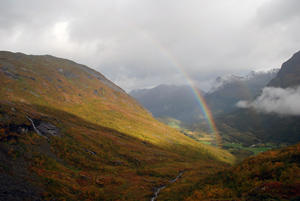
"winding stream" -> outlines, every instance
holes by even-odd
[[[154,195],[150,200],[150,201],[154,201],[158,198],[160,191],[167,187],[170,183],[173,183],[177,181],[182,175],[184,171],[180,171],[178,175],[175,179],[171,180],[169,180],[169,183],[158,188],[157,189],[154,193]],[[45,137],[36,127],[33,120],[28,116],[26,114],[27,119],[31,122],[35,132],[40,135]],[[96,155],[95,153],[89,150],[86,150],[89,152]]]
[[[182,172],[179,172],[179,174],[174,180],[170,180],[169,183],[165,185],[160,187],[154,192],[154,196],[149,200],[151,201],[155,201],[157,199],[160,192],[162,190],[166,187],[167,187],[168,184],[173,183],[175,182],[180,178],[184,171],[180,171]]]

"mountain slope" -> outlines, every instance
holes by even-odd
[[[192,90],[189,86],[161,85],[151,89],[140,89],[131,91],[130,94],[135,98],[145,107],[151,111],[154,117],[165,116],[169,116],[179,120],[186,123],[192,123],[196,121],[203,116],[200,109],[196,98]],[[202,90],[198,90],[202,94],[206,94]]]
[[[134,99],[99,73],[87,67],[71,61],[50,56],[37,56],[6,52],[1,51],[0,56],[0,83],[1,87],[0,100],[0,158],[1,196],[9,199],[16,200],[28,197],[33,200],[45,199],[50,200],[56,199],[77,200],[125,200],[148,200],[153,194],[152,189],[161,185],[177,175],[180,170],[191,168],[200,162],[205,164],[218,165],[234,161],[233,156],[224,151],[202,145],[187,137],[175,130],[157,121]]]
[[[246,108],[239,108],[234,111],[221,116],[217,118],[218,129],[227,134],[236,140],[241,140],[241,136],[248,135],[254,140],[256,138],[265,141],[270,141],[279,143],[282,142],[294,143],[300,141],[299,131],[300,132],[300,115],[278,114],[274,112],[267,112],[251,107]],[[276,87],[272,89],[280,88],[283,90],[286,88],[293,88],[299,86],[300,80],[300,53],[298,52],[291,57],[288,61],[284,62],[276,77],[268,83],[267,87]],[[278,93],[273,99],[267,102],[267,106],[271,106],[277,100],[281,98],[288,98],[286,97],[277,97]],[[263,91],[254,98],[257,99],[262,95]],[[254,143],[249,141],[248,140],[247,144]],[[271,96],[266,93],[266,97]],[[251,100],[249,103],[253,102],[255,100]],[[284,104],[284,101],[280,104]]]
[[[300,86],[300,51],[296,53],[289,59],[289,60],[283,63],[281,68],[276,77],[272,80],[270,82],[268,85],[268,86],[285,88],[290,87]]]

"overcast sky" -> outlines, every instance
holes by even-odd
[[[4,0],[0,0],[0,49],[15,52],[39,55],[47,54],[72,60],[95,69],[128,92],[133,89],[151,87],[161,84],[186,84],[182,71],[201,89],[208,91],[216,77],[230,74],[244,75],[252,70],[264,68],[280,68],[282,63],[288,59],[296,52],[300,50],[300,0],[106,0]]]

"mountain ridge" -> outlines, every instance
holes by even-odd
[[[219,89],[220,88],[224,87],[224,85],[234,82],[240,81],[241,82],[245,82],[253,80],[255,80],[259,77],[269,76],[270,77],[275,77],[278,72],[281,69],[277,68],[272,68],[274,69],[263,69],[249,72],[248,74],[244,76],[228,75],[221,77],[217,77],[212,87],[207,93],[208,94],[213,92]]]

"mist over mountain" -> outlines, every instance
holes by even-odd
[[[276,77],[269,82],[266,88],[265,87],[259,95],[255,100],[247,101],[239,101],[237,104],[238,107],[247,108],[254,108],[262,112],[269,113],[274,113],[282,115],[300,115],[300,106],[298,102],[300,95],[300,91],[299,87],[300,83],[300,52],[297,52],[287,61],[283,63],[281,68]]]
[[[237,76],[233,75],[230,75],[222,77],[218,77],[213,84],[212,89],[205,95],[205,99],[209,107],[214,115],[216,115],[236,109],[236,103],[241,100],[249,100],[259,93],[261,89],[267,85],[276,75],[279,69],[272,69],[268,70],[253,71],[244,77]]]
[[[129,94],[139,101],[140,103],[152,113],[154,117],[165,116],[169,116],[176,119],[186,123],[190,123],[195,122],[204,117],[200,109],[199,104],[195,95],[190,86],[184,85],[186,86],[166,85],[160,85],[158,86],[151,89],[139,89],[131,91]],[[199,89],[197,90],[204,96],[205,92]]]

